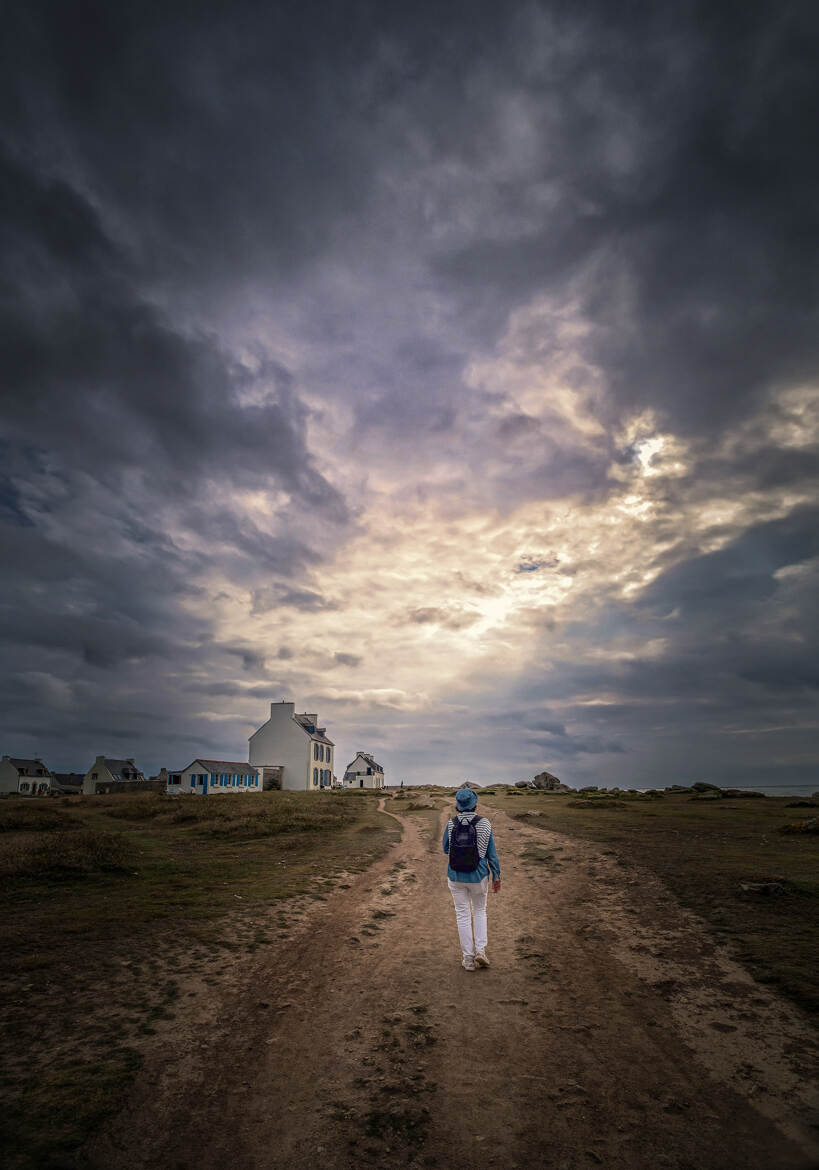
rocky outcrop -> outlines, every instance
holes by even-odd
[[[534,777],[533,783],[536,788],[549,791],[556,791],[561,789],[561,787],[565,787],[556,776],[547,771],[543,771]]]

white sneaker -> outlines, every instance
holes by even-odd
[[[472,956],[464,956],[462,960],[462,965],[465,970],[470,971],[474,971],[476,968],[475,961]]]
[[[490,963],[485,953],[481,952],[475,955],[474,964],[476,967],[483,968],[490,968]]]

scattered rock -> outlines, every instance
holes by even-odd
[[[781,833],[806,834],[815,834],[819,833],[819,817],[813,817],[803,821],[795,822],[782,826]]]
[[[819,807],[815,801],[811,800],[797,800],[786,805],[787,808],[814,808]]]
[[[773,880],[772,881],[752,882],[740,882],[740,889],[745,893],[749,893],[769,897],[778,897],[787,895],[788,891],[785,885],[781,881]]]
[[[539,790],[553,792],[567,792],[572,791],[567,785],[563,783],[554,775],[547,771],[543,771],[535,776],[532,785]]]
[[[703,781],[699,781],[694,783],[691,787],[693,791],[702,793],[710,791],[720,793],[721,789],[717,786]]]

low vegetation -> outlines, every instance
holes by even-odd
[[[705,800],[688,792],[659,794],[601,793],[568,796],[523,789],[516,800],[479,794],[481,801],[541,828],[586,839],[615,852],[626,865],[644,866],[659,876],[684,904],[697,912],[758,980],[775,985],[819,1021],[819,839],[816,817],[797,821],[786,797],[749,799],[717,793]],[[767,896],[772,887],[782,896]]]
[[[24,877],[29,880],[62,880],[102,873],[124,872],[134,864],[133,851],[121,834],[89,829],[78,829],[70,832],[63,831],[51,834],[44,841],[40,834],[26,834],[27,838],[9,843],[0,854],[0,875],[5,879]]]
[[[269,793],[169,797],[159,794],[126,794],[33,801],[14,797],[0,800],[0,978],[16,992],[0,1000],[0,1114],[2,1162],[21,1170],[72,1164],[73,1153],[121,1102],[141,1064],[144,1047],[179,1011],[180,986],[209,988],[223,978],[225,961],[239,961],[260,947],[286,946],[290,900],[297,895],[323,899],[342,873],[362,870],[397,837],[397,826],[361,793]]]

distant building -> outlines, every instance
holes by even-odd
[[[211,793],[261,792],[262,788],[261,779],[257,769],[247,762],[224,761],[196,759],[181,772],[167,773],[166,791],[170,794],[195,794],[204,795]]]
[[[279,769],[280,785],[281,789],[315,791],[332,787],[334,744],[326,735],[326,728],[318,726],[318,718],[316,713],[296,714],[294,702],[271,703],[269,720],[249,737],[249,759],[252,766],[268,775],[268,769]]]
[[[127,784],[130,789],[136,781],[146,786],[148,783],[143,774],[136,766],[133,758],[123,759],[116,759],[98,756],[83,778],[82,792],[87,796],[115,790],[116,785]]]
[[[15,758],[5,755],[0,762],[0,793],[18,793],[22,795],[46,795],[50,792],[54,776],[40,758],[31,759]]]
[[[376,762],[371,754],[359,750],[354,760],[346,768],[343,779],[343,788],[360,788],[383,789],[385,786],[384,771],[382,766]]]
[[[82,794],[83,790],[84,776],[80,773],[72,773],[54,773],[52,783],[52,792],[62,795],[71,795]]]

